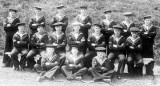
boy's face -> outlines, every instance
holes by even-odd
[[[111,13],[106,13],[108,14],[105,14],[106,19],[110,19],[111,17]]]
[[[61,14],[65,13],[64,12],[62,7],[61,9],[57,9],[57,12]]]
[[[73,54],[77,54],[78,52],[78,48],[76,47],[72,47],[71,53],[72,51]]]
[[[146,25],[150,25],[151,23],[151,19],[149,18],[150,19],[145,19],[144,22]]]
[[[35,11],[35,14],[39,15],[41,12],[42,11],[35,8],[34,13]]]
[[[11,11],[10,13],[9,11],[9,16],[11,17],[15,17],[16,15],[16,13]]]
[[[55,50],[53,47],[47,47],[46,50],[46,52],[50,53],[48,54],[53,54]]]
[[[44,32],[44,28],[41,26],[37,28],[37,30],[39,33],[43,33]]]
[[[75,33],[79,33],[80,27],[81,26],[76,25],[78,26],[74,26],[73,29]]]
[[[135,38],[138,36],[138,32],[131,32],[132,37]]]
[[[62,26],[55,26],[55,28],[57,32],[61,32],[62,28]]]
[[[125,20],[127,21],[132,20],[132,16],[125,16]]]
[[[95,33],[98,34],[99,34],[101,30],[100,29],[99,27],[95,26],[93,28]]]
[[[22,26],[18,26],[18,29],[20,33],[24,33],[25,31],[25,26],[21,25]]]
[[[80,13],[83,14],[87,13],[86,12],[86,9],[80,9]]]
[[[97,52],[97,56],[100,56],[98,57],[102,58],[106,55],[105,54],[104,52]]]
[[[121,31],[122,30],[116,29],[114,29],[114,34],[116,35],[120,35]]]

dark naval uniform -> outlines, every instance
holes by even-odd
[[[90,52],[86,53],[85,58],[85,62],[84,63],[85,67],[90,68],[92,64],[91,60],[92,62],[92,58],[96,56],[96,52],[98,51],[94,50],[98,47],[102,47],[106,48],[106,44],[104,35],[102,34],[98,37],[100,38],[96,38],[94,35],[90,35],[88,38],[88,47],[89,51]],[[94,46],[91,44],[96,44]]]
[[[142,75],[143,60],[142,55],[142,41],[140,37],[138,36],[134,41],[131,36],[129,36],[126,41],[127,54],[128,58],[127,57],[128,71],[131,75],[135,75],[133,74],[138,75]],[[135,27],[132,27],[130,31],[133,32],[137,32],[138,34],[139,30],[139,29]],[[134,62],[136,62],[136,66],[134,66]]]
[[[88,15],[84,16],[84,18],[82,18],[78,15],[77,14],[76,21],[82,24],[84,25],[82,27],[81,25],[81,30],[80,30],[84,35],[84,36],[87,41],[88,35],[88,31],[91,27],[92,21],[91,17]]]
[[[123,33],[122,31],[123,36],[127,38],[130,34],[130,29],[131,27],[135,27],[135,25],[136,24],[132,23],[128,26],[124,23],[126,22],[124,20],[121,24],[121,25],[123,28]]]
[[[13,36],[13,41],[14,47],[11,52],[11,58],[13,62],[15,68],[19,69],[19,64],[23,70],[25,68],[26,56],[28,52],[29,37],[30,36],[26,33],[22,34],[22,36],[20,36],[20,34],[18,32],[14,34],[16,35]],[[22,60],[18,61],[18,56],[17,56],[20,52],[21,54],[21,59]]]
[[[56,32],[54,32],[49,36],[49,40],[50,44],[54,44],[52,43],[59,44],[56,46],[56,50],[55,50],[57,54],[65,53],[65,48],[67,39],[66,41],[66,38],[65,33],[61,32],[61,34],[56,34]]]
[[[114,69],[114,61],[118,56],[119,61],[118,70],[117,69],[118,74],[122,74],[124,66],[125,56],[126,48],[125,50],[126,44],[125,46],[126,38],[122,36],[120,38],[119,37],[117,41],[116,38],[114,35],[114,34],[110,37],[109,42],[109,52],[108,59],[111,60],[111,68]],[[120,25],[116,25],[115,24],[114,29],[118,29],[122,30],[123,29]]]
[[[62,66],[61,71],[62,69],[62,73],[66,76],[68,80],[72,79],[76,79],[75,78],[80,76],[82,77],[87,71],[87,67],[86,69],[83,65],[83,60],[84,56],[83,53],[77,53],[79,54],[75,57],[73,57],[73,54],[69,52],[68,52],[66,56],[66,60],[64,66]],[[74,66],[71,66],[72,65]]]
[[[48,41],[48,36],[45,32],[43,35],[40,35],[38,32],[34,34],[31,39],[30,44],[32,47],[32,48],[27,55],[28,62],[29,62],[28,66],[31,68],[33,68],[34,64],[35,64],[34,57],[35,55],[40,54],[42,53],[40,52],[44,52],[46,48],[45,46]]]
[[[64,15],[63,17],[62,15],[60,19],[58,16],[54,16],[51,22],[51,26],[53,29],[54,32],[55,30],[55,25],[53,24],[60,22],[62,23],[61,27],[62,25],[62,31],[64,34],[68,25],[68,17]]]
[[[98,59],[100,57],[97,56],[93,58],[92,61],[92,66],[93,67],[89,68],[89,72],[91,72],[94,78],[94,80],[103,80],[101,79],[109,78],[109,80],[112,76],[114,72],[114,70],[110,68],[110,61],[106,58],[105,57],[101,63]]]
[[[70,35],[68,37],[68,44],[70,47],[71,48],[73,46],[77,45],[78,49],[80,52],[84,52],[86,50],[85,47],[85,39],[83,33],[79,33],[77,37],[75,37],[74,33],[70,33]]]
[[[12,39],[14,34],[18,31],[18,27],[15,25],[20,22],[20,19],[18,18],[16,18],[11,22],[10,23],[8,18],[7,18],[4,25],[4,30],[6,34],[5,39],[5,46],[4,53],[8,52],[12,52],[11,51],[13,48],[13,40]],[[12,66],[10,57],[7,56],[9,55],[4,54],[3,57],[3,61],[4,65],[8,67],[11,66]],[[11,26],[8,26],[9,25]]]
[[[31,18],[29,25],[29,27],[31,31],[31,36],[37,32],[38,25],[41,24],[44,28],[45,26],[46,21],[45,23],[45,18],[46,17],[42,16],[37,19],[35,17]],[[32,24],[37,24],[35,26]]]
[[[156,36],[157,31],[156,31],[158,28],[154,26],[151,26],[148,30],[144,28],[146,27],[142,26],[141,27],[141,31],[142,45],[142,57],[145,58],[154,58],[153,48],[155,36]],[[153,73],[154,62],[152,62],[148,64],[149,65],[145,67],[148,69],[145,69],[149,71],[146,71],[147,74],[152,75]],[[147,34],[144,33],[147,32]]]

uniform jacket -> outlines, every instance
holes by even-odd
[[[54,16],[51,22],[51,26],[54,30],[54,25],[52,25],[58,22],[62,22],[63,24],[62,26],[62,30],[64,33],[68,25],[68,17],[67,16],[63,16],[60,20],[57,16]]]
[[[134,42],[131,37],[132,36],[129,36],[126,41],[127,52],[130,53],[136,52],[137,53],[141,53],[142,47],[142,41],[140,37],[137,37]],[[134,47],[134,49],[130,48],[130,46]]]
[[[44,33],[41,38],[40,36],[39,38],[39,33],[38,32],[34,34],[31,39],[30,43],[31,45],[34,49],[45,48],[45,45],[48,41],[48,35]],[[40,43],[44,43],[44,45],[40,45]]]
[[[75,19],[76,21],[82,23],[84,25],[80,27],[82,28],[80,30],[84,35],[87,40],[88,30],[88,28],[89,30],[92,24],[92,20],[90,16],[88,15],[86,15],[83,19],[79,16],[81,15],[77,15],[77,17]]]
[[[85,42],[84,35],[81,33],[78,34],[80,35],[76,38],[75,39],[74,33],[70,33],[69,37],[68,38],[68,42],[69,46],[70,46],[74,45],[72,46],[77,45],[80,50],[84,50]],[[78,40],[79,43],[77,43]]]
[[[105,34],[110,33],[112,36],[113,33],[113,26],[117,24],[115,21],[111,21],[109,24],[109,25],[103,20],[101,23],[102,29],[102,33]],[[107,30],[110,28],[112,28],[111,30]]]
[[[51,44],[56,43],[54,44],[58,44],[57,48],[63,48],[65,51],[66,41],[66,37],[64,33],[62,32],[58,37],[56,33],[57,32],[54,32],[50,35],[49,40],[50,45]]]
[[[54,67],[52,66],[58,66],[60,60],[60,56],[56,54],[55,53],[51,59],[49,59],[49,58],[46,53],[45,58],[44,56],[41,60],[41,66],[43,67],[47,67],[49,65],[46,65],[47,62],[52,64],[50,66]]]
[[[5,31],[7,35],[11,35],[12,33],[12,37],[18,30],[18,27],[15,25],[20,22],[20,19],[18,18],[16,18],[12,21],[14,22],[9,22],[8,18],[7,18],[4,25],[4,31]],[[11,26],[6,26],[9,24],[11,24]]]
[[[154,56],[153,55],[153,50],[154,40],[157,33],[157,31],[156,31],[158,28],[154,26],[152,26],[148,29],[150,30],[146,30],[144,26],[141,26],[141,31],[142,45],[142,53],[148,55],[146,54]],[[148,32],[148,34],[145,34],[143,33]]]
[[[100,72],[103,71],[111,70],[110,66],[110,62],[106,57],[104,60],[102,64],[100,64],[100,63],[95,56],[92,60],[92,68],[96,68],[95,69]],[[104,69],[106,70],[102,70],[102,67],[106,68]]]
[[[41,17],[37,20],[35,19],[37,18],[32,17],[34,18],[31,18],[29,25],[30,30],[31,28],[31,33],[33,34],[37,32],[37,30],[38,26],[34,26],[31,24],[35,24],[39,25],[39,24],[43,25],[44,28],[46,23],[45,21],[45,17],[43,16]]]
[[[121,36],[118,41],[116,41],[114,35],[112,35],[109,40],[109,52],[118,52],[125,53],[125,49],[126,45],[125,43],[126,41],[125,37]],[[117,45],[117,47],[112,46],[114,45]]]
[[[96,47],[106,47],[106,44],[105,39],[102,33],[97,40],[96,37],[93,35],[89,36],[88,39],[88,43],[89,47],[88,45],[89,49],[89,50],[93,51],[92,50],[94,51]],[[90,45],[93,44],[92,43],[97,45],[94,46]]]
[[[127,25],[126,25],[124,20],[121,24],[121,25],[123,28],[124,29],[122,35],[123,33],[123,36],[127,38],[130,34],[130,29],[131,27],[135,27],[135,23],[131,23],[128,28]],[[124,30],[127,30],[127,32],[124,32]]]
[[[82,53],[78,53],[78,54],[75,60],[73,58],[75,57],[72,57],[72,53],[68,52],[66,55],[66,58],[65,65],[70,66],[68,65],[73,64],[77,66],[77,68],[82,68],[83,66],[83,61],[84,57]]]
[[[24,33],[21,38],[21,36],[20,36],[18,32],[14,34],[13,39],[13,43],[14,47],[19,48],[27,48],[28,50],[29,38],[29,37],[27,33]],[[18,43],[19,42],[21,43]]]

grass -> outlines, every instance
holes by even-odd
[[[52,17],[55,13],[56,7],[57,5],[62,4],[66,6],[65,11],[66,9],[65,13],[69,18],[69,23],[71,23],[74,19],[75,17],[78,13],[79,7],[82,5],[87,5],[88,7],[88,12],[92,18],[94,24],[95,23],[99,23],[99,22],[103,17],[103,11],[107,9],[111,9],[114,11],[113,15],[113,19],[118,22],[121,22],[123,19],[122,13],[126,11],[130,11],[134,13],[136,15],[134,19],[134,22],[137,23],[141,23],[143,22],[142,19],[144,15],[151,15],[154,17],[153,20],[154,25],[158,26],[160,25],[159,21],[160,23],[160,0],[0,0],[0,28],[0,36],[1,38],[0,43],[3,50],[4,40],[4,36],[5,34],[2,27],[4,19],[7,15],[7,9],[10,8],[14,8],[18,9],[19,12],[18,15],[20,18],[22,22],[24,22],[29,23],[29,19],[32,17],[33,13],[33,7],[36,5],[42,6],[44,15],[46,17],[47,25],[48,25],[49,25]],[[156,39],[155,40],[155,53],[157,54],[154,56],[159,58],[160,41],[159,40],[160,36],[158,32]],[[49,31],[52,29],[48,26],[47,26],[47,30]]]

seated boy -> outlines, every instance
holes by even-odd
[[[23,69],[24,71],[25,67],[26,56],[28,52],[28,49],[29,37],[25,30],[27,28],[23,27],[25,26],[25,23],[19,23],[17,25],[18,27],[18,31],[14,34],[13,39],[13,44],[14,46],[11,52],[11,58],[13,62],[14,66],[14,70],[19,70],[19,64],[20,66],[22,71]],[[20,62],[19,62],[17,54],[18,56],[19,53],[21,53],[21,58]]]
[[[83,33],[81,31],[80,33],[81,25],[78,23],[73,23],[72,26],[73,26],[72,30],[74,31],[70,32],[69,36],[68,34],[68,39],[67,39],[69,47],[71,48],[72,45],[77,45],[77,47],[79,51],[80,53],[81,51],[84,55],[86,51],[85,45],[86,47],[85,42],[85,38]]]
[[[45,46],[48,41],[48,35],[47,35],[43,26],[44,25],[38,25],[38,29],[37,27],[38,32],[37,32],[33,35],[31,39],[30,44],[32,47],[32,48],[27,55],[27,59],[29,63],[28,64],[29,68],[32,69],[33,68],[35,63],[36,63],[34,60],[34,56],[37,56],[35,55],[40,54],[40,56],[43,56],[45,53],[45,49],[46,47]]]
[[[64,67],[63,65],[61,69],[63,74],[67,77],[67,80],[81,79],[82,76],[86,73],[87,69],[88,68],[83,67],[83,60],[84,56],[83,53],[81,53],[78,49],[76,45],[76,47],[74,46],[71,47],[71,52],[68,52],[66,55],[66,59]]]
[[[106,79],[111,79],[112,76],[114,72],[114,69],[111,69],[110,66],[110,62],[107,58],[107,54],[105,53],[106,49],[104,48],[96,48],[97,52],[97,56],[95,56],[92,60],[92,66],[93,67],[89,68],[89,73],[90,71],[94,78],[94,81],[100,81]]]
[[[88,38],[88,47],[89,53],[88,51],[85,55],[85,64],[84,62],[85,67],[90,68],[92,65],[92,58],[96,56],[96,52],[95,48],[99,47],[103,47],[106,48],[106,44],[104,35],[101,33],[101,25],[97,24],[95,24],[91,27],[93,28],[93,33],[91,33],[91,34]]]
[[[127,59],[128,69],[128,73],[131,75],[142,75],[143,73],[142,74],[143,63],[143,59],[141,55],[142,51],[141,52],[142,48],[142,41],[140,37],[139,36],[139,28],[135,27],[131,27],[133,28],[130,28],[131,36],[128,37],[126,41],[127,53],[128,57]],[[134,66],[134,64],[136,61],[136,66]]]
[[[62,30],[62,24],[64,24],[60,22],[58,23],[53,24],[55,28],[55,31],[51,33],[51,35],[49,37],[49,42],[51,45],[52,43],[54,47],[55,45],[55,52],[60,55],[65,55],[66,50],[65,52],[66,40],[66,36],[64,32]]]
[[[119,25],[115,25],[114,27],[113,25],[114,30],[114,34],[109,38],[109,52],[108,59],[112,61],[111,62],[112,66],[111,64],[112,69],[114,69],[114,61],[118,56],[119,62],[117,73],[117,78],[121,78],[122,71],[121,71],[123,68],[125,63],[124,62],[126,57],[125,56],[125,52],[126,52],[125,48],[125,44],[126,40],[121,34],[121,33],[123,29],[123,27]]]
[[[47,79],[52,79],[50,80],[55,79],[55,75],[58,73],[61,66],[60,63],[61,65],[60,61],[61,59],[61,55],[60,57],[57,53],[56,55],[55,48],[55,46],[48,44],[46,46],[46,52],[44,56],[43,54],[41,61],[41,65],[37,64],[34,65],[36,66],[34,66],[37,72],[39,73],[39,78],[38,76],[37,81],[40,81],[46,78]]]

